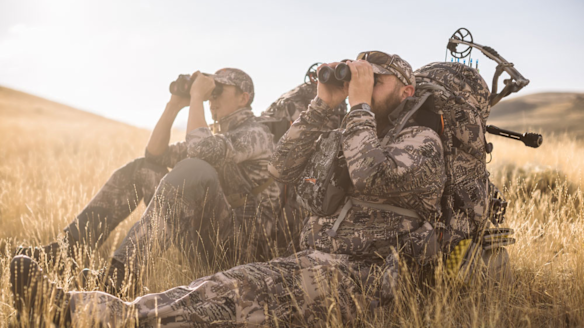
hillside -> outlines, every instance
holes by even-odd
[[[505,100],[493,107],[489,120],[490,124],[520,132],[531,131],[540,131],[545,135],[567,133],[582,139],[584,136],[584,93],[536,93]],[[85,127],[105,124],[110,127],[127,128],[136,133],[147,134],[146,130],[138,128],[94,114],[80,110],[42,98],[8,88],[0,86],[0,126],[4,126],[23,123],[22,119],[31,124],[42,119],[43,124],[66,124],[69,129],[76,127],[81,128]]]
[[[580,139],[584,138],[584,93],[537,93],[506,100],[505,100],[493,107],[489,120],[489,124],[517,131],[522,133],[528,131],[541,132],[544,136],[544,140],[552,134],[561,134],[565,132]]]
[[[0,86],[0,118],[3,124],[18,121],[24,118],[29,122],[33,122],[42,119],[44,123],[52,123],[65,122],[71,125],[91,123],[92,124],[104,124],[112,126],[123,127],[137,129],[129,125],[105,118],[101,116],[87,112],[65,105],[32,95],[23,92]]]
[[[80,206],[92,196],[98,186],[102,185],[114,169],[137,157],[143,156],[149,134],[148,130],[138,128],[9,88],[0,87],[0,169],[0,238],[13,237],[27,239],[36,237],[29,234],[25,222],[38,215],[45,217],[49,215],[64,221],[71,220]],[[65,210],[51,212],[52,204],[60,204],[69,199],[78,201],[70,203],[72,207]],[[60,229],[63,225],[58,223],[55,228]]]

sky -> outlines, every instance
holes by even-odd
[[[472,32],[475,42],[493,47],[531,81],[518,95],[550,91],[584,92],[584,0],[480,1],[254,1],[220,1],[176,0],[157,1],[111,0],[0,0],[0,85],[23,91],[140,127],[153,128],[170,97],[168,86],[178,75],[196,71],[213,72],[223,67],[237,67],[247,72],[255,83],[254,113],[259,114],[283,93],[303,82],[305,72],[312,63],[336,61],[354,57],[363,50],[378,50],[398,54],[416,68],[433,61],[444,61],[448,38],[460,27],[466,27]],[[495,64],[474,50],[473,57],[479,59],[480,71],[490,85]],[[183,110],[177,119],[176,126],[185,126],[188,110]]]

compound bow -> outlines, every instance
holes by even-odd
[[[451,37],[447,45],[447,50],[450,50],[451,54],[454,58],[465,58],[471,55],[472,47],[480,50],[486,56],[498,64],[493,78],[491,94],[489,101],[490,106],[494,106],[503,98],[512,93],[518,92],[524,87],[528,85],[530,81],[524,78],[522,74],[514,67],[514,64],[509,62],[505,59],[494,49],[490,47],[481,45],[473,42],[472,35],[468,29],[464,28],[459,28]],[[507,72],[512,79],[504,79],[505,86],[501,92],[497,93],[499,78],[503,71]],[[461,51],[457,51],[457,46],[460,44],[468,46]]]

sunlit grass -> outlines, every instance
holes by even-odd
[[[584,326],[584,194],[584,145],[565,136],[546,137],[544,145],[539,149],[526,148],[522,144],[494,137],[489,139],[496,144],[490,169],[493,180],[504,192],[509,202],[507,225],[516,230],[517,244],[508,247],[515,282],[501,287],[490,284],[465,287],[437,273],[436,284],[422,291],[404,278],[395,304],[371,312],[363,310],[355,324],[364,327],[402,326],[407,327],[503,327]],[[81,210],[116,168],[142,155],[149,132],[111,122],[88,120],[65,121],[61,118],[28,119],[24,117],[4,117],[0,121],[0,199],[0,327],[15,320],[8,280],[8,265],[15,247],[20,244],[38,246],[58,239],[62,230]],[[155,250],[143,274],[142,283],[138,287],[138,294],[161,291],[180,285],[186,285],[195,279],[232,266],[256,260],[237,253],[221,258],[225,253],[220,244],[204,251],[217,253],[219,260],[211,265],[199,257],[191,258],[180,252],[178,247],[161,253]],[[98,269],[108,264],[111,254],[132,224],[138,220],[144,209],[143,204],[126,221],[121,224],[102,248],[95,252],[84,250],[75,260],[78,264]],[[59,275],[56,269],[42,262],[49,277],[66,290],[74,289],[78,268]],[[328,319],[329,326],[336,327],[346,325],[335,310],[333,297]],[[133,292],[128,290],[122,297],[127,300],[133,299]],[[89,289],[103,287],[90,284]]]

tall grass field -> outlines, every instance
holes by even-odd
[[[538,149],[528,148],[517,142],[494,136],[486,136],[494,145],[492,160],[488,166],[493,181],[503,192],[509,202],[506,225],[515,230],[516,244],[507,248],[510,256],[513,281],[505,285],[485,284],[466,286],[440,276],[434,286],[423,291],[407,281],[401,287],[395,304],[372,312],[364,311],[353,325],[359,327],[584,327],[584,142],[572,138],[570,133],[550,133],[540,127],[540,132],[544,134],[544,144]],[[17,324],[9,283],[9,264],[17,245],[40,246],[60,238],[63,229],[82,209],[105,182],[114,170],[135,158],[142,156],[149,136],[149,131],[133,127],[9,89],[0,87],[0,328]],[[234,257],[210,267],[182,256],[179,248],[174,248],[151,258],[138,295],[165,290],[180,285],[185,285],[198,278],[254,259]],[[112,252],[145,209],[143,203],[112,235],[104,246],[97,251],[88,253],[83,263],[61,274],[48,264],[41,264],[52,281],[66,290],[75,290],[76,275],[85,265],[97,269],[107,264]],[[332,311],[327,320],[328,327],[340,327],[346,325]],[[172,136],[175,141],[184,137],[184,131]],[[130,301],[135,295],[129,292],[122,297]],[[38,323],[49,319],[37,318]],[[221,249],[211,250],[220,254]]]

